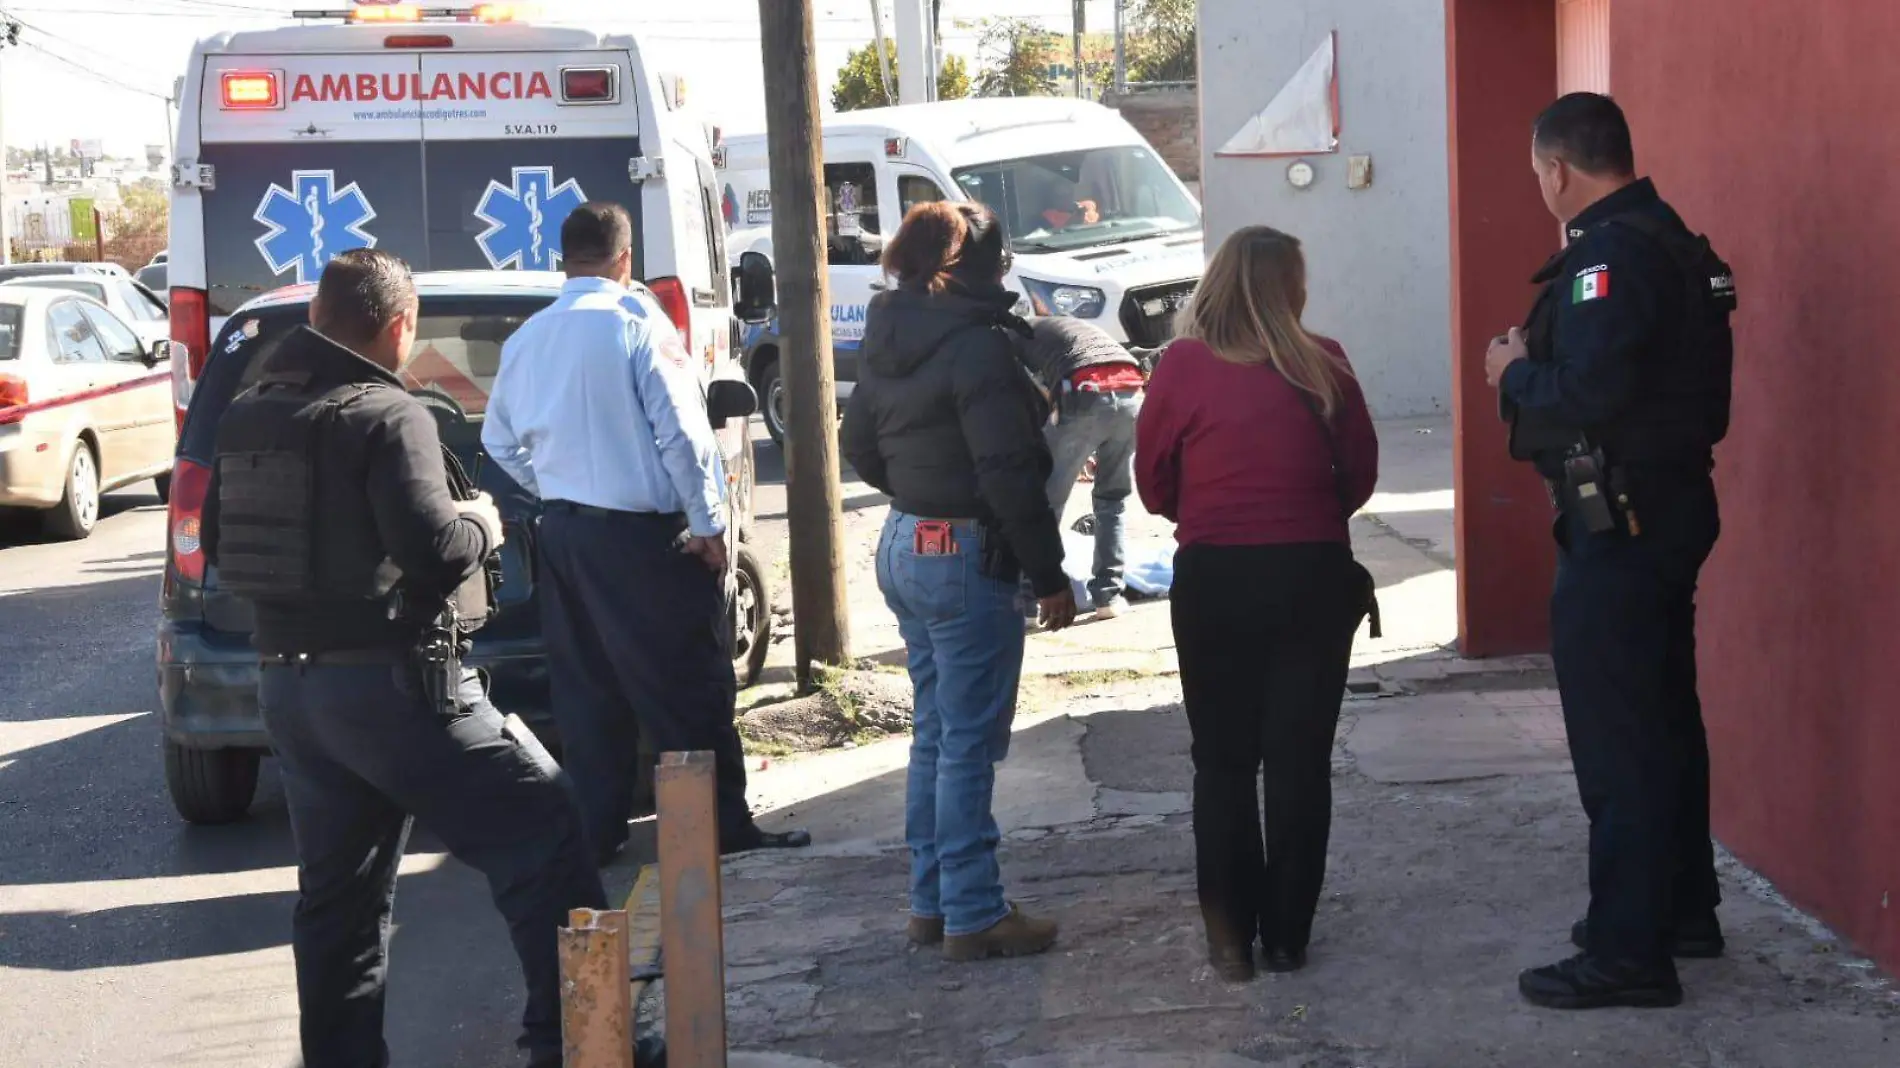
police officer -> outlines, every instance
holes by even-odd
[[[414,816],[436,833],[454,856],[484,873],[508,925],[529,987],[520,1043],[540,1067],[562,1062],[557,931],[572,907],[602,908],[607,903],[573,797],[558,768],[527,732],[511,728],[487,699],[479,677],[458,667],[466,631],[487,617],[484,562],[501,546],[502,528],[494,504],[461,482],[467,500],[455,500],[433,417],[396,378],[415,338],[419,305],[407,266],[388,253],[362,249],[341,254],[325,268],[310,307],[310,319],[264,355],[258,384],[234,401],[221,423],[203,542],[223,587],[254,602],[256,644],[262,658],[260,702],[273,748],[280,759],[300,869],[294,936],[304,1059],[309,1068],[356,1068],[389,1064],[382,1033],[388,934],[399,862]]]
[[[1694,602],[1698,573],[1719,534],[1711,448],[1727,433],[1732,352],[1728,322],[1735,294],[1728,268],[1635,171],[1630,133],[1622,110],[1606,96],[1578,92],[1554,102],[1534,124],[1533,164],[1546,204],[1567,227],[1568,244],[1534,279],[1544,287],[1525,326],[1491,342],[1485,369],[1511,425],[1512,455],[1536,464],[1558,505],[1559,568],[1552,601],[1553,654],[1576,776],[1589,823],[1590,911],[1571,931],[1579,956],[1520,975],[1520,990],[1529,1001],[1547,1007],[1674,1006],[1683,996],[1672,957],[1713,957],[1724,951],[1709,825],[1709,758],[1696,685]]]
[[[536,547],[544,634],[549,653],[555,717],[592,843],[604,864],[626,842],[642,731],[657,751],[710,750],[714,755],[721,851],[807,846],[804,831],[767,832],[755,825],[746,802],[743,754],[734,722],[736,687],[727,641],[724,473],[700,382],[676,330],[648,291],[632,282],[633,230],[628,212],[617,203],[589,202],[574,210],[562,224],[562,266],[568,278],[556,303],[532,316],[504,346],[500,368],[484,418],[483,443],[498,465],[545,504]]]

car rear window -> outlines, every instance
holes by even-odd
[[[77,292],[102,302],[106,302],[107,294],[105,284],[75,279],[36,277],[26,277],[9,281],[4,284],[50,289],[57,289]]]
[[[536,296],[476,297],[429,297],[421,302],[416,344],[401,376],[406,387],[436,413],[446,443],[453,446],[477,443],[489,392],[499,369],[501,346],[529,316],[547,305],[551,298]],[[208,463],[215,448],[216,426],[233,398],[256,382],[270,352],[297,326],[307,322],[308,306],[292,304],[229,317],[213,345],[213,354],[194,393],[180,442],[180,454]]]
[[[13,360],[19,358],[22,342],[23,306],[0,303],[0,360]]]

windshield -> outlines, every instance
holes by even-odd
[[[953,171],[953,177],[969,198],[984,203],[1002,219],[1015,253],[1062,251],[1128,241],[1160,234],[1199,229],[1200,215],[1167,166],[1146,147],[1112,146],[986,163]]]
[[[81,293],[103,303],[106,299],[106,291],[103,284],[68,278],[29,278],[12,279],[4,284],[66,290]]]

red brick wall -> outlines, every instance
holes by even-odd
[[[1890,0],[1616,0],[1612,16],[1612,89],[1633,120],[1639,166],[1734,265],[1740,289],[1732,434],[1716,453],[1724,532],[1705,576],[1699,627],[1702,690],[1713,750],[1717,836],[1786,894],[1900,973],[1900,725],[1892,673],[1900,656],[1900,317],[1900,200],[1891,193],[1900,132],[1891,110],[1900,97],[1900,67],[1881,48],[1900,39],[1900,5]]]

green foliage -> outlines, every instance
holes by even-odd
[[[896,60],[896,44],[888,39],[885,43],[892,67],[892,96],[885,95],[875,41],[849,53],[844,65],[839,69],[832,93],[832,103],[835,111],[844,112],[895,104],[901,75]],[[969,96],[970,78],[966,64],[961,57],[949,56],[944,62],[937,81],[937,99],[949,100]]]
[[[1128,77],[1131,81],[1154,82],[1173,82],[1194,81],[1197,76],[1197,0],[1135,0],[1129,10],[1125,48]]]
[[[977,46],[984,66],[976,78],[974,88],[977,96],[992,97],[1042,96],[1057,95],[1058,86],[1047,70],[1059,62],[1051,35],[1037,20],[1015,17],[986,20]]]

